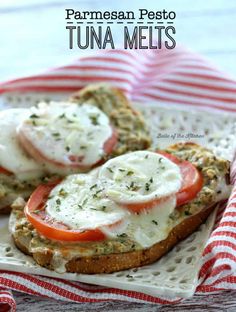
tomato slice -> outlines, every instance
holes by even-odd
[[[203,179],[202,175],[199,171],[191,162],[184,160],[182,160],[171,154],[165,152],[159,151],[157,153],[161,154],[179,166],[182,177],[182,184],[181,188],[177,194],[177,206],[181,206],[181,205],[185,204],[195,198],[196,196],[202,188],[203,184]]]
[[[92,164],[88,166],[89,165],[83,165],[82,163],[84,158],[83,156],[71,155],[68,156],[70,163],[63,163],[46,157],[43,151],[39,150],[24,134],[21,130],[18,135],[19,135],[19,139],[22,145],[31,156],[32,157],[37,161],[42,162],[46,164],[52,165],[58,168],[59,169],[64,169],[68,168],[71,169],[76,172],[79,170],[86,171],[99,165],[103,163],[104,159],[102,158],[95,163]],[[112,152],[116,145],[118,140],[118,135],[116,129],[115,130],[112,126],[112,134],[104,143],[103,148],[105,155],[108,155]]]
[[[50,219],[46,218],[44,207],[47,199],[51,191],[58,183],[59,181],[41,185],[34,191],[29,200],[25,208],[25,214],[30,223],[37,229],[37,231],[48,238],[63,241],[95,241],[104,240],[105,236],[102,231],[98,229],[82,231],[76,230],[70,230],[65,226],[57,222],[53,222]]]
[[[86,241],[100,241],[106,239],[105,234],[98,228],[86,230],[70,230],[67,226],[62,223],[56,221],[47,216],[45,212],[45,204],[51,191],[60,181],[55,181],[50,183],[43,185],[38,186],[29,199],[25,208],[25,214],[28,220],[35,228],[38,232],[48,238],[53,240],[64,241],[77,241],[81,242]],[[107,225],[107,227],[111,228],[116,226],[120,224],[122,220],[118,220],[118,221],[112,224]]]
[[[182,160],[171,154],[162,151],[158,151],[158,153],[164,156],[174,163],[179,166],[182,177],[182,183],[181,188],[176,195],[177,207],[187,203],[196,197],[197,193],[202,189],[203,183],[203,179],[202,175],[198,170],[190,161]],[[129,204],[121,204],[132,212],[137,213],[141,212],[144,210],[152,209],[155,206],[164,201],[168,200],[168,197],[156,199],[148,202]]]
[[[109,138],[107,140],[104,144],[103,148],[106,155],[107,153],[108,155],[112,152],[116,145],[118,141],[118,135],[117,131],[113,126],[112,128],[112,136]]]
[[[2,167],[0,167],[0,174],[8,175],[12,175],[13,173],[6,169]]]

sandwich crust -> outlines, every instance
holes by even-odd
[[[118,238],[101,242],[83,243],[62,243],[49,240],[39,235],[37,232],[24,216],[22,205],[15,205],[13,215],[16,219],[12,231],[13,238],[17,247],[25,253],[31,255],[38,264],[49,269],[61,272],[71,272],[91,274],[98,273],[108,273],[141,266],[153,263],[166,253],[178,243],[196,230],[207,218],[214,209],[215,205],[218,201],[227,197],[228,193],[221,194],[221,185],[223,182],[229,193],[230,187],[226,185],[226,178],[229,173],[229,162],[216,156],[209,150],[193,143],[178,143],[166,149],[169,153],[176,154],[179,158],[191,161],[202,173],[204,181],[203,187],[194,200],[178,208],[169,217],[169,225],[170,230],[168,236],[163,240],[155,244],[149,248],[144,248],[127,237]]]
[[[180,241],[184,239],[196,230],[207,218],[214,209],[214,205],[207,208],[195,215],[187,218],[173,228],[166,239],[159,242],[149,248],[119,253],[115,253],[104,255],[82,256],[75,256],[71,259],[67,261],[62,259],[55,259],[54,250],[50,248],[33,252],[30,251],[30,241],[21,236],[15,235],[13,233],[13,238],[16,245],[22,252],[33,257],[38,264],[51,270],[55,270],[59,272],[62,267],[66,272],[77,273],[92,274],[105,273],[109,273],[142,266],[155,262],[170,250]]]

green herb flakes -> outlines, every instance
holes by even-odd
[[[148,191],[150,190],[150,183],[145,183],[145,190]]]
[[[130,170],[130,171],[127,172],[127,176],[130,176],[134,174],[134,172]]]
[[[34,114],[33,114],[28,117],[32,119],[40,118],[38,115]]]
[[[89,117],[91,121],[92,124],[95,125],[99,125],[99,122],[98,121],[99,115],[90,115]]]
[[[91,190],[95,188],[96,186],[97,188],[97,184],[95,184],[91,186],[90,189]]]
[[[116,236],[122,238],[127,237],[127,234],[125,233],[120,233],[122,234],[119,234]]]

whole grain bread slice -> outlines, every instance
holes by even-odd
[[[216,203],[228,197],[231,187],[227,185],[227,177],[229,173],[229,162],[219,157],[216,157],[213,152],[194,143],[178,143],[167,148],[166,151],[175,155],[182,159],[192,162],[202,173],[204,182],[202,189],[192,201],[179,207],[170,216],[170,225],[167,237],[149,248],[143,248],[126,238],[112,240],[105,242],[90,243],[86,246],[82,243],[68,245],[58,242],[53,242],[45,238],[41,237],[25,217],[22,208],[15,206],[12,216],[16,216],[12,232],[13,238],[17,247],[25,253],[31,255],[38,264],[52,270],[91,274],[98,273],[108,273],[141,266],[155,262],[172,248],[180,241],[184,239],[196,230],[207,218],[214,209]],[[227,192],[220,194],[219,181],[225,184]]]

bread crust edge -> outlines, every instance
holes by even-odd
[[[110,273],[143,266],[150,264],[156,261],[173,248],[176,244],[184,239],[194,232],[207,218],[214,209],[216,204],[204,209],[198,213],[185,219],[173,228],[166,239],[159,242],[149,248],[122,253],[115,253],[106,255],[86,256],[73,257],[73,258],[67,261],[65,259],[65,271],[72,273],[97,274],[102,273]],[[23,237],[16,237],[13,232],[13,238],[16,245],[22,252],[28,255],[31,255],[38,264],[51,270],[56,270],[53,259],[53,255],[54,251],[50,249],[43,251],[39,251],[31,253],[29,249],[29,245]]]

